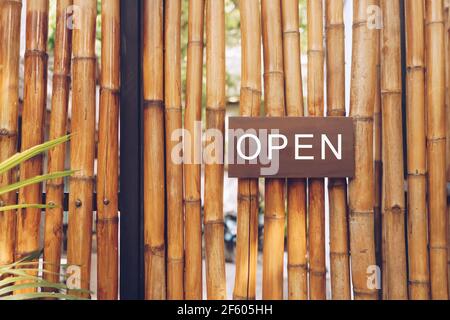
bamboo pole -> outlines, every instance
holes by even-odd
[[[234,299],[249,300],[256,300],[256,278],[258,254],[258,226],[259,204],[258,179],[240,179],[238,183],[238,205],[237,228],[236,259],[236,271],[234,293]],[[261,107],[261,17],[260,13],[259,0],[248,0],[239,2],[241,20],[242,52],[242,71],[240,99],[240,112],[241,116],[255,117],[259,116]]]
[[[382,266],[383,260],[382,247],[383,249],[382,240],[382,196],[383,192],[382,183],[383,172],[382,149],[383,140],[382,137],[382,125],[381,102],[381,38],[381,31],[377,37],[377,71],[376,94],[374,110],[374,177],[375,195],[374,193],[375,201],[374,211],[375,239],[375,249],[377,265]]]
[[[409,288],[410,298],[414,300],[429,300],[430,288],[428,257],[428,238],[426,192],[426,151],[425,106],[425,76],[424,53],[424,13],[422,0],[411,0],[405,2],[406,32],[407,94],[407,120],[408,134],[407,138],[408,152],[408,242],[409,264]]]
[[[165,249],[165,194],[164,121],[164,80],[163,25],[163,0],[144,0],[144,15],[145,19],[144,28],[143,77],[144,109],[144,220],[145,266],[145,297],[149,300],[162,300],[166,298]]]
[[[370,300],[376,300],[378,295],[375,287],[368,287],[368,274],[369,268],[376,265],[374,229],[374,190],[373,155],[373,120],[376,91],[377,72],[376,68],[377,60],[377,44],[378,30],[368,28],[367,8],[371,5],[378,5],[378,0],[354,0],[353,33],[353,48],[351,94],[351,116],[354,120],[355,132],[355,154],[356,164],[355,177],[350,180],[349,193],[350,225],[350,233],[351,265],[354,296],[357,300],[365,299]]]
[[[446,123],[447,135],[446,133],[447,143],[446,155],[447,163],[447,183],[450,183],[450,90],[449,92],[450,86],[450,1],[446,0],[445,5],[446,39],[445,43],[446,43],[445,53],[446,57],[446,90],[445,88],[446,96],[446,113],[447,117],[446,119]],[[448,230],[447,234],[448,252],[448,274],[450,274],[450,207],[447,201],[448,219]],[[448,280],[449,296],[450,294],[450,277],[449,275]]]
[[[98,300],[116,300],[118,296],[118,224],[119,220],[118,211],[118,167],[119,153],[118,149],[119,135],[120,89],[120,0],[102,0],[102,46],[100,106],[99,129],[98,160],[97,201],[97,292]]]
[[[89,290],[91,261],[93,210],[94,169],[95,145],[96,95],[96,67],[95,44],[97,5],[96,0],[74,0],[74,5],[79,11],[79,17],[83,17],[76,21],[76,27],[73,32],[73,87],[71,130],[74,135],[71,142],[71,168],[77,172],[71,177],[70,184],[68,243],[68,266],[78,266],[81,272],[80,283],[82,289]]]
[[[22,126],[21,149],[26,150],[43,142],[44,136],[44,127],[47,93],[47,46],[49,5],[48,0],[37,0],[35,1],[27,1],[26,16],[26,45],[24,75],[24,97],[22,119]],[[39,249],[39,230],[41,218],[41,209],[22,209],[17,211],[16,248],[16,260],[22,258]],[[28,204],[41,203],[42,199],[41,190],[42,185],[38,184],[21,189],[19,193],[19,204]],[[42,156],[27,161],[20,166],[20,179],[23,180],[34,177],[42,173]],[[36,290],[25,290],[28,292]]]
[[[263,299],[268,300],[279,300],[283,299],[283,278],[285,218],[285,181],[282,179],[266,179],[265,184],[265,218],[264,237],[263,260]],[[266,115],[269,117],[279,117],[285,115],[284,74],[281,11],[281,5],[280,1],[270,0],[262,0],[262,26],[264,57],[264,78]]]
[[[388,299],[395,300],[403,300],[408,299],[405,232],[405,211],[403,145],[402,116],[402,89],[401,66],[400,2],[382,0],[381,5],[383,12],[383,22],[384,26],[382,42],[381,79],[382,101],[383,134],[386,138],[384,142],[385,147],[383,176],[385,192],[384,216],[386,220],[386,255],[388,282]]]
[[[183,204],[183,168],[182,164],[176,164],[172,159],[172,155],[174,148],[182,142],[181,136],[177,141],[173,141],[172,135],[178,130],[182,129],[181,81],[181,0],[165,1],[165,92],[166,134],[166,173],[167,197],[167,298],[171,300],[182,300],[184,297],[184,227]]]
[[[188,50],[186,84],[187,84],[186,95],[185,129],[190,135],[190,139],[185,138],[185,144],[184,148],[187,162],[184,167],[185,177],[185,197],[184,199],[185,211],[185,298],[189,300],[202,300],[202,245],[200,179],[201,181],[201,161],[196,157],[201,151],[201,125],[199,129],[201,121],[202,101],[203,55],[204,6],[205,6],[204,0],[189,0],[188,35]]]
[[[70,79],[72,51],[72,30],[68,27],[69,17],[68,8],[73,5],[73,0],[57,1],[57,18],[54,54],[53,84],[52,99],[52,106],[50,122],[50,140],[56,139],[67,134],[67,117],[70,89]],[[59,280],[61,254],[63,231],[63,215],[64,211],[63,207],[64,197],[64,179],[57,179],[46,183],[46,202],[57,207],[46,210],[45,219],[44,250],[44,268],[49,272],[44,274],[45,279],[52,282],[58,282]],[[60,172],[65,169],[66,145],[61,145],[48,152],[48,173]]]
[[[330,256],[332,296],[334,300],[351,300],[349,257],[348,230],[347,187],[347,179],[330,179],[328,183],[329,187],[330,209]],[[328,116],[333,117],[346,117],[345,102],[345,64],[344,19],[343,15],[344,9],[344,2],[341,0],[328,0],[326,3],[326,28],[327,50],[327,96]]]
[[[324,179],[309,179],[309,225],[308,229],[309,241],[309,278],[310,300],[326,300],[326,277],[325,254],[325,200]],[[324,55],[323,20],[324,14],[322,1],[307,0],[308,32],[308,107],[309,115],[315,117],[320,117],[324,115]]]
[[[426,60],[427,70],[426,78],[427,84],[428,128],[427,133],[428,149],[429,205],[429,226],[431,295],[432,299],[447,300],[448,296],[447,241],[447,218],[446,169],[446,163],[445,100],[445,73],[444,69],[445,55],[443,4],[443,0],[426,1],[426,26],[427,56]]]
[[[306,181],[303,179],[293,179],[288,181],[288,273],[289,299],[294,300],[308,300],[307,264],[307,241],[306,202]],[[301,62],[300,37],[299,30],[299,0],[281,1],[282,7],[283,33],[284,63],[286,104],[288,116],[304,116],[303,87],[302,83]]]
[[[3,92],[0,96],[0,161],[6,160],[16,152],[17,148],[18,117],[19,107],[19,72],[20,28],[22,1],[14,1],[0,0],[0,7],[0,52],[0,92]],[[15,230],[15,212],[0,212],[0,265],[5,265],[14,262]],[[16,195],[14,192],[0,197],[1,206],[16,204]],[[0,186],[5,186],[10,184],[14,180],[11,172],[0,176]]]
[[[207,41],[206,52],[206,89],[207,99],[206,106],[207,110],[206,123],[208,130],[214,130],[214,134],[207,133],[206,143],[216,146],[214,151],[205,167],[205,198],[204,221],[205,235],[207,295],[209,300],[226,300],[226,287],[224,241],[223,197],[224,179],[224,140],[217,141],[219,132],[224,138],[225,128],[226,96],[225,90],[226,84],[225,59],[225,15],[224,0],[206,0],[206,37]],[[220,144],[223,150],[216,150]]]

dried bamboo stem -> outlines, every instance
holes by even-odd
[[[408,152],[408,242],[409,264],[409,288],[410,298],[414,300],[428,300],[430,296],[430,284],[428,258],[428,238],[426,192],[426,143],[425,114],[425,78],[424,43],[424,9],[422,0],[411,0],[405,2],[406,29],[407,81],[407,120],[408,134],[407,138]]]
[[[246,180],[248,179],[240,179],[238,183],[238,205],[237,228],[236,259],[236,271],[234,293],[234,299],[251,300],[256,299],[256,279],[258,252],[258,228],[259,200],[258,179]],[[242,52],[242,70],[240,104],[240,112],[241,116],[257,117],[260,113],[261,103],[261,91],[262,87],[261,78],[261,17],[260,13],[259,0],[248,0],[239,2],[241,20]]]
[[[226,85],[225,58],[225,17],[224,0],[206,0],[206,37],[207,41],[206,52],[206,86],[207,100],[206,104],[207,112],[206,121],[207,129],[214,130],[215,134],[207,134],[206,143],[216,146],[214,153],[210,155],[209,163],[205,167],[205,198],[204,221],[205,235],[207,295],[209,300],[226,300],[226,287],[224,241],[223,199],[224,169],[224,140],[217,141],[219,131],[224,138],[225,128],[226,96],[225,89]],[[217,150],[218,146],[222,146],[222,150]]]
[[[353,33],[353,48],[351,94],[351,115],[354,119],[355,133],[355,148],[356,166],[355,177],[350,180],[349,193],[350,225],[350,231],[351,265],[354,296],[357,300],[366,299],[376,300],[378,295],[375,287],[368,287],[368,272],[370,268],[376,265],[374,229],[374,190],[373,155],[373,119],[376,94],[377,68],[377,44],[378,30],[368,27],[367,7],[371,5],[378,5],[378,0],[354,0]]]
[[[326,300],[326,277],[325,254],[325,200],[324,179],[309,179],[309,226],[308,230],[309,242],[309,278],[310,300]],[[324,55],[323,20],[324,14],[322,1],[307,0],[308,32],[308,107],[309,115],[315,117],[320,117],[324,115]]]
[[[285,227],[285,181],[282,179],[266,179],[265,184],[265,220],[264,237],[263,260],[263,299],[268,300],[281,300],[283,297],[283,275]],[[262,27],[264,54],[264,78],[266,115],[269,117],[278,117],[285,116],[284,72],[281,13],[281,5],[280,1],[270,0],[262,0]]]
[[[118,182],[118,163],[119,157],[118,144],[119,140],[120,84],[120,0],[102,0],[102,56],[101,81],[98,157],[97,206],[97,250],[98,254],[97,269],[97,292],[99,300],[114,300],[118,298]]]
[[[94,174],[95,139],[96,101],[96,67],[95,44],[97,5],[96,0],[74,0],[74,5],[78,8],[81,19],[77,19],[73,34],[73,94],[71,128],[73,136],[71,143],[71,168],[76,171],[70,181],[69,214],[68,243],[68,266],[78,266],[81,270],[81,288],[88,290],[90,285],[91,250],[92,244],[93,204]]]
[[[27,1],[26,16],[26,44],[24,78],[24,101],[22,117],[22,126],[21,149],[26,150],[43,142],[47,92],[47,61],[48,15],[49,5],[48,0]],[[17,211],[16,245],[16,260],[22,258],[39,249],[39,236],[41,217],[41,209],[23,209]],[[41,191],[43,186],[38,184],[19,190],[19,204],[28,204],[41,203],[42,199]],[[26,180],[42,173],[42,155],[23,163],[20,169],[20,180]],[[20,293],[36,291],[34,290],[26,290]]]
[[[50,122],[50,140],[56,139],[67,134],[67,117],[70,89],[70,79],[72,48],[72,30],[68,27],[69,17],[68,8],[73,5],[73,0],[57,1],[57,21],[55,39],[53,81],[52,102],[52,106]],[[44,247],[44,266],[48,272],[43,275],[45,279],[52,282],[59,282],[59,278],[63,231],[63,215],[64,211],[63,207],[64,195],[64,179],[57,179],[46,183],[46,200],[48,204],[56,205],[56,208],[46,209],[45,222]],[[48,173],[60,172],[65,169],[66,145],[61,145],[48,152]]]
[[[382,125],[381,102],[381,31],[377,37],[377,71],[376,94],[374,110],[374,179],[375,193],[374,195],[375,199],[374,214],[375,236],[375,249],[377,264],[378,266],[382,266],[383,261],[382,246],[382,195],[383,190],[382,185],[383,170],[382,151]]]
[[[181,0],[165,1],[165,85],[166,139],[166,173],[167,197],[167,298],[171,300],[182,300],[184,297],[184,227],[183,204],[183,168],[182,164],[176,164],[172,159],[172,155],[174,148],[182,142],[182,138],[178,136],[178,140],[174,141],[172,135],[182,128],[181,82]]]
[[[202,300],[202,245],[201,212],[201,197],[200,193],[201,167],[195,155],[200,154],[201,146],[201,128],[198,128],[201,122],[202,96],[203,57],[204,9],[205,5],[204,0],[190,0],[189,5],[188,32],[188,50],[186,84],[187,84],[186,93],[185,130],[190,133],[190,140],[185,136],[185,144],[184,148],[187,162],[184,167],[185,177],[185,196],[184,200],[185,212],[185,298],[189,300]]]
[[[0,0],[0,7],[0,52],[0,97],[0,161],[4,161],[14,154],[17,150],[18,115],[19,111],[19,73],[20,27],[22,0],[14,1]],[[15,212],[0,212],[0,266],[14,262],[15,232]],[[0,197],[1,206],[16,204],[16,195],[14,192]],[[12,173],[7,173],[0,176],[0,186],[5,186],[9,184],[13,181]]]
[[[384,26],[382,42],[381,79],[382,101],[383,134],[387,139],[383,141],[385,146],[383,176],[385,192],[384,216],[386,220],[386,254],[388,281],[388,299],[397,300],[404,300],[408,298],[405,232],[405,211],[403,145],[402,116],[402,93],[401,60],[400,7],[400,2],[382,0],[381,5],[383,12],[383,22]]]
[[[307,264],[307,236],[306,181],[303,179],[293,179],[288,181],[288,261],[289,299],[294,300],[308,300]],[[284,61],[286,105],[288,116],[304,116],[303,87],[302,82],[300,40],[299,27],[299,0],[281,1],[282,6]]]
[[[145,0],[144,5],[144,16],[146,20],[144,28],[143,76],[144,80],[143,87],[145,105],[144,114],[144,230],[145,256],[145,295],[147,300],[164,300],[166,296],[165,251],[165,199],[164,195],[165,191],[164,122],[164,69],[163,36],[163,0]]]
[[[351,300],[349,259],[348,226],[347,189],[347,183],[346,179],[329,179],[330,213],[330,253],[331,275],[332,297],[335,300]],[[327,96],[328,116],[335,117],[346,117],[345,102],[345,62],[344,21],[343,13],[344,9],[344,2],[341,0],[328,0],[326,3],[326,27],[327,49]]]
[[[446,162],[445,93],[445,73],[444,69],[445,61],[445,46],[443,4],[443,0],[425,1],[426,7],[426,27],[427,55],[426,59],[427,71],[426,77],[427,85],[428,129],[427,128],[428,151],[429,203],[429,227],[431,294],[432,299],[447,300],[448,298],[447,237],[448,218],[446,194]]]
[[[450,0],[445,0],[445,10],[446,34],[445,39],[446,47],[445,51],[446,59],[446,90],[445,88],[446,96],[446,115],[447,113],[446,123],[447,135],[446,133],[447,143],[446,155],[447,163],[447,183],[450,183],[450,90],[449,92],[450,86]],[[448,229],[447,233],[448,253],[448,274],[450,274],[450,207],[447,201],[448,219]],[[448,276],[448,280],[449,296],[450,294],[450,276]]]

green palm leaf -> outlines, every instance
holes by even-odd
[[[1,163],[0,164],[0,174],[4,173],[9,170],[19,165],[23,162],[26,161],[55,147],[70,140],[71,135],[67,135],[62,137],[42,144],[31,148],[15,155]]]

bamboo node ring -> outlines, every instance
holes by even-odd
[[[366,26],[367,28],[368,20],[357,20],[353,22],[352,28],[355,29],[361,27],[362,27]]]
[[[226,112],[226,108],[223,106],[214,107],[212,106],[208,106],[210,107],[206,107],[206,111],[210,113],[224,113]]]
[[[431,246],[431,244],[429,248],[430,250],[443,251],[447,251],[448,249],[448,247],[446,246]]]
[[[120,88],[116,88],[107,86],[101,86],[100,88],[100,92],[107,92],[113,95],[119,95],[120,93]]]
[[[298,269],[306,271],[308,270],[308,265],[306,264],[288,264],[288,269]]]
[[[446,22],[443,20],[435,20],[431,21],[426,21],[426,26],[427,26],[435,24],[443,24]]]
[[[225,223],[223,219],[218,219],[220,220],[213,220],[207,221],[204,223],[205,227],[209,226],[220,225],[225,225]]]
[[[326,30],[335,29],[344,29],[345,27],[346,26],[342,23],[333,23],[326,25]]]
[[[79,181],[83,182],[94,183],[95,181],[95,177],[89,176],[73,176],[68,178],[70,179],[68,180],[73,181]]]
[[[18,5],[21,9],[22,7],[22,2],[18,0],[5,0],[6,4],[14,5]]]
[[[17,135],[17,131],[12,131],[5,128],[1,128],[0,131],[0,137],[5,137],[9,138],[16,137]]]
[[[168,257],[167,260],[168,264],[175,264],[173,265],[183,264],[184,262],[184,258],[174,258]]]
[[[184,202],[186,205],[190,205],[192,206],[197,205],[201,203],[201,200],[199,199],[185,199]]]
[[[165,257],[165,246],[163,243],[162,245],[153,247],[149,245],[145,245],[145,252],[150,254],[152,256]]]
[[[315,269],[311,269],[309,270],[310,274],[311,275],[321,277],[326,275],[326,270],[319,270],[321,269],[313,270]]]
[[[243,91],[247,91],[251,93],[252,94],[261,95],[262,93],[262,91],[256,88],[253,88],[249,86],[243,86],[240,88],[241,92]]]
[[[443,137],[437,137],[427,138],[427,142],[429,143],[433,143],[432,144],[441,142],[446,141],[446,137],[445,136]]]
[[[97,220],[97,224],[100,225],[117,225],[119,222],[119,217],[117,216],[113,217],[107,218],[98,218]]]
[[[362,211],[357,211],[351,210],[350,213],[351,216],[370,216],[374,215],[374,210]]]
[[[182,112],[182,107],[180,106],[167,106],[166,104],[165,108],[165,112],[167,113],[174,112],[178,113]]]
[[[188,41],[188,48],[194,46],[202,47],[204,46],[204,42],[200,40],[192,40]]]
[[[283,35],[296,35],[300,34],[300,31],[295,29],[293,30],[287,30],[283,31]]]
[[[348,257],[351,255],[347,252],[330,252],[330,255],[334,257]]]
[[[266,215],[264,218],[264,220],[273,221],[280,221],[285,220],[285,217],[269,216]]]
[[[71,79],[71,78],[70,74],[66,73],[54,73],[53,76],[53,81],[56,82],[60,80],[69,82]]]
[[[430,285],[430,281],[418,280],[410,280],[407,282],[411,285],[427,287]]]
[[[238,201],[247,202],[255,201],[259,198],[256,196],[247,196],[242,195],[238,196]]]
[[[64,183],[58,183],[50,181],[46,183],[46,187],[49,188],[59,189],[63,187],[64,187]]]
[[[48,60],[48,55],[46,51],[39,50],[35,49],[29,49],[28,51],[27,49],[24,55],[25,59],[29,57],[37,57],[41,58],[46,61]]]
[[[344,108],[336,107],[337,108],[332,108],[329,110],[328,111],[329,116],[332,117],[345,117],[346,114],[345,110],[345,106]]]
[[[144,107],[145,109],[152,108],[163,108],[164,106],[164,101],[160,100],[145,100],[144,103]]]
[[[97,57],[95,55],[93,56],[75,56],[72,58],[73,62],[73,63],[85,61],[85,60],[92,61],[96,62],[97,61]]]
[[[374,118],[369,116],[352,116],[353,121],[356,122],[367,122],[371,123],[374,122]]]

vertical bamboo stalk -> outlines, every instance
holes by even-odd
[[[0,96],[0,161],[6,160],[16,152],[17,148],[18,115],[19,109],[19,70],[20,30],[22,0],[14,1],[0,0],[0,7],[0,52],[0,92],[3,92]],[[15,212],[0,212],[0,265],[11,264],[14,260],[15,232]],[[15,204],[17,195],[13,192],[0,197],[0,201],[2,206]],[[0,186],[5,186],[9,184],[13,181],[12,173],[9,172],[0,176]]]
[[[444,69],[445,61],[445,47],[443,5],[443,0],[426,1],[426,27],[427,55],[426,59],[427,71],[426,77],[427,85],[428,129],[427,128],[428,151],[429,203],[430,274],[431,280],[431,299],[447,300],[448,296],[447,241],[447,231],[448,223],[446,183],[446,164],[445,91],[445,73]]]
[[[118,143],[119,136],[120,82],[120,0],[102,0],[102,52],[99,130],[98,159],[97,202],[97,251],[98,255],[97,268],[98,279],[97,284],[98,300],[114,300],[118,298],[118,177],[118,162],[119,158]]]
[[[144,15],[145,19],[144,28],[143,77],[144,109],[144,220],[145,266],[145,294],[147,300],[162,300],[166,298],[165,249],[165,199],[164,195],[165,191],[164,124],[164,80],[163,25],[163,0],[144,0]]]
[[[67,117],[70,89],[70,78],[72,51],[72,31],[68,24],[69,20],[68,9],[73,4],[73,0],[64,0],[57,3],[57,19],[55,39],[53,81],[52,102],[52,106],[50,122],[50,134],[49,139],[52,140],[61,137],[67,133]],[[45,221],[44,248],[44,266],[48,272],[44,274],[44,278],[49,281],[55,282],[59,281],[60,266],[62,243],[63,223],[64,179],[59,179],[47,182],[46,187],[47,196],[46,202],[57,207],[46,210]],[[65,170],[66,145],[61,145],[48,152],[48,173],[59,172]]]
[[[47,92],[47,59],[48,15],[49,5],[48,0],[38,0],[34,1],[27,1],[26,15],[27,15],[25,64],[24,75],[24,103],[22,117],[22,150],[26,150],[43,142]],[[41,217],[41,209],[22,209],[17,212],[16,259],[20,259],[39,249],[39,232]],[[42,199],[41,190],[42,185],[38,184],[19,190],[19,204],[30,204],[41,203]],[[42,173],[42,156],[30,160],[21,165],[20,172],[20,180],[26,180]]]
[[[445,40],[446,46],[445,50],[446,62],[446,90],[445,88],[446,96],[446,112],[447,118],[446,117],[447,124],[446,122],[447,135],[446,133],[447,143],[446,155],[447,163],[447,183],[450,183],[450,90],[449,92],[450,86],[450,0],[445,0],[445,10],[446,36],[445,34],[446,42]],[[448,219],[447,243],[448,245],[448,274],[450,274],[450,207],[447,201]],[[450,294],[450,277],[449,275],[448,280],[449,296]]]
[[[206,86],[207,100],[206,105],[207,111],[207,129],[215,132],[207,132],[206,143],[217,146],[205,167],[205,203],[204,216],[206,263],[206,279],[208,300],[226,300],[226,288],[224,242],[223,195],[224,173],[224,149],[217,150],[220,144],[224,148],[224,140],[217,142],[219,132],[224,138],[225,128],[226,96],[225,89],[226,85],[225,80],[226,76],[225,67],[225,17],[224,0],[206,0],[206,37],[207,41],[206,50],[206,78],[207,82]]]
[[[95,144],[96,98],[96,64],[95,45],[97,4],[96,0],[73,0],[78,12],[76,18],[76,25],[73,32],[73,88],[71,130],[74,135],[71,142],[71,168],[77,172],[71,177],[70,184],[68,241],[68,265],[80,267],[81,273],[80,283],[82,289],[89,290],[90,280],[93,212],[94,166]]]
[[[376,92],[377,70],[377,44],[378,30],[369,28],[367,8],[372,5],[378,5],[378,0],[354,0],[353,33],[353,51],[351,89],[351,116],[354,120],[355,132],[355,154],[356,164],[355,177],[350,180],[349,193],[350,225],[350,233],[351,265],[354,296],[357,300],[365,299],[370,300],[377,300],[377,290],[373,287],[368,287],[368,269],[376,265],[374,229],[374,185],[373,156],[373,120]]]
[[[181,0],[166,1],[165,2],[165,93],[166,135],[166,173],[167,197],[167,298],[171,300],[182,300],[184,297],[184,227],[183,204],[183,168],[182,164],[176,164],[172,159],[172,154],[176,146],[183,142],[180,136],[177,141],[173,141],[172,135],[182,128],[181,82]]]
[[[259,204],[258,179],[240,179],[238,183],[238,205],[237,228],[236,259],[236,272],[234,294],[234,299],[251,300],[256,299],[256,277],[258,253],[258,226]],[[261,102],[261,17],[260,13],[259,0],[248,0],[239,2],[241,20],[242,52],[242,71],[240,101],[240,112],[241,116],[255,117],[260,114]]]
[[[375,191],[374,198],[375,196],[374,215],[375,237],[375,249],[377,264],[378,266],[382,266],[383,255],[382,254],[382,209],[382,180],[383,172],[382,149],[383,140],[382,137],[382,125],[381,102],[381,35],[380,31],[377,40],[377,70],[376,93],[374,112],[374,183]]]
[[[305,179],[293,179],[288,181],[288,273],[289,299],[296,300],[308,300],[307,262],[307,256],[306,183]],[[286,105],[288,116],[304,116],[303,87],[302,83],[301,62],[300,37],[299,30],[299,0],[289,0],[282,2],[283,38]]]
[[[185,210],[185,298],[189,300],[202,300],[202,246],[201,213],[201,188],[200,184],[201,176],[201,161],[195,156],[201,153],[201,122],[202,100],[203,57],[204,7],[205,5],[204,0],[189,0],[188,35],[188,55],[187,60],[185,129],[189,132],[190,138],[185,137],[185,144],[184,148],[186,156],[185,161],[187,161],[184,168],[185,172],[185,198],[184,200]]]
[[[424,13],[422,0],[410,0],[405,2],[407,73],[407,120],[408,134],[407,139],[408,153],[408,236],[409,270],[409,288],[410,298],[414,300],[428,300],[430,291],[428,257],[428,239],[426,193],[426,140],[425,117],[425,76],[424,53]]]
[[[265,218],[264,237],[263,260],[263,299],[268,300],[279,300],[283,299],[283,276],[285,220],[285,181],[282,179],[266,179],[265,184]],[[266,115],[269,117],[281,117],[285,115],[284,73],[281,13],[281,5],[280,1],[272,0],[262,0],[262,27],[264,54],[264,78]]]
[[[309,226],[308,230],[309,240],[309,258],[310,262],[309,273],[309,280],[310,296],[311,300],[326,300],[326,277],[325,254],[325,200],[324,179],[309,179]],[[308,107],[309,115],[315,117],[320,117],[324,115],[324,55],[323,20],[324,14],[322,1],[307,0],[308,32]]]
[[[399,300],[404,300],[408,298],[405,232],[405,211],[403,145],[402,114],[402,89],[401,66],[400,2],[382,0],[381,5],[383,12],[384,28],[382,42],[381,79],[382,101],[383,134],[386,138],[384,142],[385,146],[383,178],[385,190],[384,205],[386,224],[386,254],[388,281],[388,299]]]
[[[332,296],[334,300],[351,300],[349,257],[348,229],[347,186],[347,179],[329,179],[330,213],[330,256]],[[326,3],[326,28],[327,50],[327,96],[328,116],[335,117],[346,117],[345,102],[345,62],[344,21],[343,13],[344,11],[344,2],[341,0],[328,0]]]

